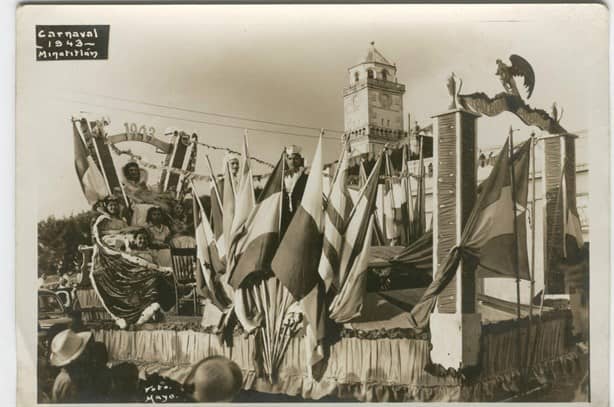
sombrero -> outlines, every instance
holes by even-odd
[[[61,332],[55,336],[51,344],[51,348],[50,363],[54,366],[60,367],[68,365],[79,357],[85,349],[92,335],[92,332],[84,332],[76,333],[69,329],[68,329]]]

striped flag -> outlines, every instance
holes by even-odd
[[[222,311],[226,311],[232,303],[232,290],[224,282],[219,279],[219,275],[224,272],[224,266],[220,259],[214,233],[195,189],[192,183],[193,207],[196,245],[197,249],[197,257],[201,272],[204,279],[204,283],[211,296],[211,301],[216,307]]]
[[[255,272],[265,272],[270,270],[270,263],[279,244],[280,233],[281,209],[283,194],[283,185],[285,166],[285,154],[282,155],[259,197],[257,202],[243,226],[244,232],[238,238],[235,243],[234,265],[229,263],[230,283],[235,289],[241,287],[246,277]]]
[[[82,135],[75,122],[73,121],[74,148],[75,160],[75,169],[83,192],[89,204],[92,205],[109,194],[104,177],[87,148]]]
[[[335,177],[332,184],[324,216],[324,234],[322,252],[318,268],[318,271],[324,283],[326,291],[330,289],[335,272],[339,266],[339,259],[343,241],[343,235],[348,219],[353,207],[353,203],[346,185],[348,162],[348,155],[344,147],[339,163]]]
[[[324,285],[317,270],[322,251],[322,231],[323,209],[322,195],[323,185],[321,136],[320,137],[300,205],[293,216],[276,253],[272,263],[272,269],[276,276],[284,285],[296,300],[299,301],[307,322],[307,335],[310,351],[308,358],[313,365],[323,358],[321,342],[324,337],[325,314]]]
[[[384,229],[382,225],[383,219],[383,215],[376,202],[375,207],[376,216],[374,218],[373,234],[372,241],[377,245],[385,245],[385,238]],[[368,177],[365,169],[364,162],[361,162],[359,166],[359,182],[360,188],[364,188],[367,182]],[[377,192],[376,201],[379,201],[382,196],[381,192],[382,192],[381,188],[378,186]],[[353,202],[355,205],[357,198],[355,201],[353,196]]]
[[[247,332],[252,332],[261,324],[263,315],[257,307],[259,293],[255,291],[254,286],[247,287],[246,280],[249,276],[255,274],[266,274],[270,269],[270,263],[279,245],[285,159],[285,153],[280,159],[247,219],[241,227],[243,231],[236,235],[231,249],[233,254],[228,260],[228,264],[226,276],[228,282],[235,289],[234,296],[234,310],[239,322]]]
[[[366,295],[366,279],[369,260],[369,252],[371,245],[371,240],[373,233],[374,215],[370,215],[367,230],[364,241],[360,248],[360,252],[353,264],[348,274],[347,280],[338,295],[335,296],[330,306],[330,318],[339,323],[347,322],[361,315],[364,299]]]
[[[481,185],[481,191],[465,225],[459,245],[452,248],[440,266],[433,281],[425,291],[421,299],[413,308],[410,315],[410,322],[414,328],[424,329],[428,324],[430,314],[434,309],[438,297],[456,275],[459,263],[464,254],[477,257],[479,261],[477,272],[483,277],[516,277],[516,269],[512,266],[517,263],[519,277],[526,280],[530,279],[528,269],[528,259],[526,247],[526,224],[525,219],[528,190],[529,148],[530,140],[521,145],[514,153],[512,158],[509,153],[509,138],[496,160],[494,167],[488,178]],[[516,212],[514,215],[511,186],[511,165],[513,161],[514,167]],[[514,221],[516,217],[516,233],[514,237]],[[518,242],[518,247],[514,242],[516,238]],[[517,255],[517,261],[512,257]]]
[[[479,261],[478,274],[483,277],[516,277],[516,271],[513,266],[517,265],[520,278],[525,279],[530,279],[529,274],[528,257],[526,243],[526,211],[528,192],[529,158],[530,142],[525,142],[514,152],[513,157],[515,187],[516,213],[514,217],[511,178],[511,159],[508,139],[502,150],[489,177],[482,183],[482,191],[474,208],[474,219],[468,219],[465,232],[464,246],[479,251]],[[513,256],[517,256],[516,262]]]
[[[361,190],[360,195],[351,214],[344,234],[340,260],[339,273],[335,276],[333,284],[342,290],[348,275],[356,258],[361,252],[368,228],[369,220],[375,209],[375,201],[382,158],[381,153],[365,185]]]

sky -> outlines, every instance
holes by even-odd
[[[565,111],[561,124],[569,131],[582,131],[589,138],[608,134],[607,73],[607,9],[598,5],[509,5],[439,6],[415,5],[285,6],[271,5],[245,6],[196,5],[32,6],[21,7],[17,16],[17,136],[31,139],[26,148],[17,152],[18,170],[20,157],[35,157],[28,169],[37,171],[37,219],[80,212],[88,207],[74,171],[71,119],[85,113],[90,119],[110,118],[109,134],[122,133],[125,122],[153,126],[161,139],[170,128],[198,134],[201,142],[239,150],[245,126],[250,128],[248,135],[251,155],[275,163],[284,145],[300,144],[309,163],[321,128],[343,131],[343,88],[349,84],[347,68],[364,60],[371,41],[387,59],[396,63],[398,82],[407,85],[403,101],[404,111],[423,126],[432,122],[432,116],[447,110],[449,100],[445,79],[453,72],[463,80],[462,93],[484,92],[491,96],[504,90],[495,74],[497,58],[507,61],[510,54],[520,54],[532,64],[537,80],[529,105],[548,110],[554,101]],[[35,24],[110,24],[109,59],[98,61],[35,61]],[[509,113],[478,120],[478,144],[484,148],[501,145],[510,125],[519,130],[518,139],[526,138],[533,131]],[[335,161],[340,150],[339,133],[328,131],[324,143],[324,162]],[[223,153],[200,148],[196,172],[208,174],[203,153],[209,153],[215,169],[221,167]],[[163,157],[153,152],[153,147],[131,144],[119,146],[130,149],[157,164]],[[310,129],[274,125],[203,114],[196,111],[299,125]],[[254,173],[267,172],[267,167],[254,165]]]

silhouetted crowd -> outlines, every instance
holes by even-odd
[[[138,367],[134,363],[124,362],[111,365],[105,344],[94,340],[92,332],[88,330],[78,321],[68,328],[62,324],[53,325],[39,340],[38,379],[38,403],[80,403],[139,402],[144,403],[232,401],[241,389],[243,380],[242,372],[235,363],[221,356],[208,357],[195,364],[182,384],[158,374],[145,375],[144,379],[140,376]]]

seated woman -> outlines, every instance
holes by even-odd
[[[132,249],[130,253],[150,263],[157,264],[150,248],[149,241],[149,234],[145,229],[141,229],[134,233],[134,238],[132,243],[131,248]]]
[[[106,244],[117,249],[124,249],[126,233],[132,231],[126,219],[121,214],[121,199],[111,195],[105,198],[102,202],[96,209],[107,216],[100,224],[98,227],[101,237]]]
[[[147,213],[147,225],[146,229],[149,234],[151,249],[157,264],[161,266],[169,267],[172,263],[170,251],[168,242],[171,234],[170,228],[166,225],[162,223],[163,219],[163,211],[158,207],[151,207]]]
[[[146,228],[151,238],[151,246],[155,248],[163,248],[168,247],[168,243],[171,233],[170,229],[167,225],[163,224],[163,211],[158,207],[152,207],[148,210],[146,219],[147,223]]]
[[[153,190],[147,185],[148,173],[145,169],[140,167],[136,161],[130,161],[122,168],[122,188],[118,188],[117,193],[124,193],[130,203],[131,215],[131,226],[146,226],[146,216],[150,208],[154,206],[160,207],[168,211],[171,209],[173,201],[173,194],[170,192],[160,192],[157,187]]]
[[[175,248],[192,248],[196,246],[194,235],[193,221],[192,214],[187,212],[182,202],[177,201],[173,208],[170,218],[170,224],[172,235],[170,242],[170,245]]]

